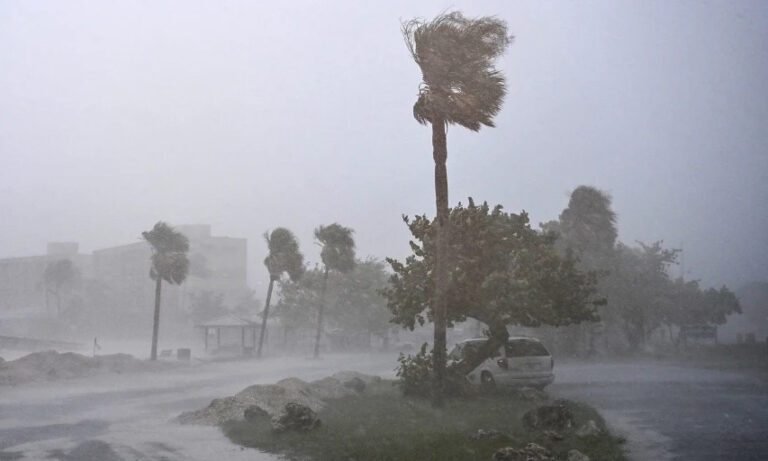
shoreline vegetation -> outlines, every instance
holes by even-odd
[[[316,414],[321,422],[317,428],[306,431],[275,431],[269,414],[265,412],[247,419],[229,420],[221,424],[222,431],[234,443],[277,455],[290,460],[334,461],[345,460],[420,460],[482,460],[518,458],[494,458],[494,454],[507,447],[520,451],[532,443],[545,449],[549,454],[537,459],[569,460],[571,451],[576,450],[594,460],[625,460],[624,440],[611,434],[599,413],[593,408],[581,403],[564,400],[553,401],[543,392],[528,393],[512,389],[501,389],[493,393],[447,400],[443,408],[434,408],[427,399],[403,397],[392,380],[376,380],[368,383],[364,391],[326,400]],[[559,430],[532,428],[524,422],[523,414],[547,405],[564,406],[573,419],[573,424]],[[584,427],[593,428],[585,434]]]

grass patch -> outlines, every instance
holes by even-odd
[[[516,399],[505,393],[468,399],[456,399],[448,401],[443,409],[434,409],[428,401],[402,397],[391,381],[384,381],[367,387],[363,394],[330,401],[319,414],[323,425],[310,433],[274,433],[267,418],[253,422],[230,422],[224,425],[224,432],[233,442],[283,456],[288,459],[322,461],[365,460],[386,461],[433,460],[448,461],[489,460],[496,450],[506,446],[521,447],[529,442],[535,442],[550,449],[560,459],[566,459],[568,450],[576,448],[595,460],[625,460],[621,440],[606,433],[598,436],[579,438],[567,433],[562,441],[553,441],[541,433],[525,431],[521,421],[522,414],[539,404]],[[605,422],[593,408],[580,404],[567,401],[579,425],[592,418],[601,428],[605,428]],[[496,430],[506,435],[506,439],[473,440],[471,436],[479,429]]]

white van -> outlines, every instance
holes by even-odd
[[[498,385],[509,386],[531,387],[542,389],[554,381],[554,360],[550,353],[539,340],[529,337],[516,336],[509,338],[505,347],[500,347],[494,356],[487,359],[467,375],[469,381],[486,389],[492,389]],[[449,360],[461,360],[469,348],[478,348],[488,339],[479,338],[462,341],[457,344],[448,356]]]

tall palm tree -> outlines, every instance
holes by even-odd
[[[156,282],[155,295],[155,302],[151,356],[151,360],[157,360],[157,350],[161,296],[161,285],[163,280],[171,284],[179,285],[185,281],[189,271],[189,262],[187,255],[189,248],[189,241],[186,236],[164,222],[158,221],[151,231],[142,232],[143,238],[150,244],[152,251],[151,261],[150,278]]]
[[[338,224],[334,223],[327,226],[320,226],[313,232],[318,244],[322,246],[321,257],[324,267],[323,280],[317,324],[316,339],[314,350],[314,358],[319,357],[319,351],[325,303],[325,297],[328,280],[329,270],[345,273],[351,271],[355,266],[355,243],[352,235],[354,231]]]
[[[303,256],[299,250],[298,243],[294,235],[290,230],[281,227],[274,230],[271,233],[267,232],[263,235],[268,245],[269,253],[264,262],[270,274],[270,279],[266,301],[263,313],[257,356],[261,357],[264,338],[266,333],[266,328],[274,282],[278,281],[285,271],[292,281],[297,281],[302,275],[304,271]]]
[[[402,32],[411,55],[421,70],[422,82],[417,100],[413,108],[413,116],[421,124],[431,124],[433,149],[436,208],[434,293],[432,299],[432,309],[434,324],[433,362],[435,379],[433,396],[435,405],[442,405],[446,358],[446,295],[449,282],[448,257],[448,243],[449,239],[446,125],[455,124],[476,132],[483,126],[494,127],[493,118],[500,110],[506,92],[505,77],[494,66],[495,59],[502,54],[511,42],[506,23],[494,17],[466,18],[459,11],[439,15],[431,21],[416,18],[402,24]]]

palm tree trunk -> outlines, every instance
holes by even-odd
[[[446,359],[447,295],[449,279],[449,273],[447,261],[449,245],[449,211],[448,207],[447,156],[446,128],[444,120],[432,120],[432,131],[433,157],[435,164],[434,178],[435,182],[436,210],[436,237],[435,290],[432,307],[434,322],[433,366],[434,373],[433,406],[442,406],[444,402],[444,394]]]
[[[320,341],[321,337],[325,300],[325,295],[327,287],[328,273],[329,271],[326,265],[324,272],[323,284],[321,294],[320,304],[318,314],[318,318],[316,335],[316,339],[314,349],[314,353],[313,357],[318,359],[319,355]]]
[[[261,357],[264,338],[265,337],[267,321],[273,288],[274,283],[277,279],[277,276],[270,275],[270,281],[264,310],[263,315],[258,348],[257,353],[257,357],[260,358]]]
[[[158,332],[159,333],[160,308],[161,298],[161,283],[162,279],[158,276],[156,281],[155,300],[154,318],[153,327],[153,331],[150,360],[156,360],[157,358]]]

